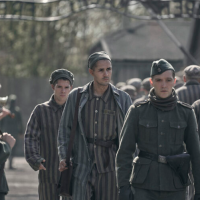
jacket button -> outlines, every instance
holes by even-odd
[[[162,146],[163,145],[159,145],[160,149]]]
[[[164,122],[164,120],[161,120],[161,122]]]
[[[180,128],[180,126],[178,125],[179,130]]]

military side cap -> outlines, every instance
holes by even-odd
[[[194,78],[200,78],[200,66],[195,65],[191,65],[187,67],[184,69],[184,72],[187,77]]]
[[[161,60],[154,61],[152,64],[150,75],[151,76],[162,74],[164,72],[168,70],[171,70],[175,72],[175,70],[171,64],[165,60],[163,59],[159,59]]]
[[[96,52],[90,55],[88,59],[88,68],[89,68],[91,69],[97,61],[102,60],[107,60],[111,61],[111,59],[107,53],[103,51],[99,51],[101,52]]]
[[[53,71],[50,76],[50,79],[49,80],[50,84],[54,84],[56,80],[60,79],[65,78],[69,80],[71,85],[73,85],[74,79],[74,75],[69,71],[65,69],[59,69],[54,71]]]

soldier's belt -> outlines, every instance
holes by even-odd
[[[139,155],[137,156],[153,160],[161,163],[168,164],[170,167],[175,173],[179,178],[183,185],[183,186],[187,186],[189,184],[188,179],[188,175],[190,168],[190,156],[188,153],[184,153],[176,155],[168,156],[163,156],[150,153],[144,151],[140,151]]]
[[[109,148],[111,148],[113,144],[117,145],[118,143],[118,139],[111,140],[107,140],[107,141],[94,138],[90,138],[86,137],[88,143],[90,143],[98,146],[105,147],[105,154],[106,158],[105,165],[103,166],[107,167],[108,166],[110,161],[109,154]]]
[[[151,160],[156,161],[160,163],[167,164],[167,161],[165,156],[159,155],[154,154],[143,151],[140,151],[138,156],[141,157],[146,158]]]

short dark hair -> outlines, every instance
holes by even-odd
[[[58,82],[58,80],[62,80],[67,81],[65,80],[69,81],[70,85],[71,86],[72,86],[70,81],[68,80],[70,79],[64,78],[60,78],[56,80],[53,84],[55,86]]]
[[[90,69],[94,70],[96,68],[97,64],[97,62],[100,61],[99,59],[98,61],[94,63],[90,68]],[[107,59],[100,59],[103,60],[105,60],[110,61],[111,65],[112,67],[112,65],[111,61]]]

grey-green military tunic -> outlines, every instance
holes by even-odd
[[[116,168],[118,183],[118,187],[128,185],[130,181],[133,186],[137,188],[159,191],[177,191],[185,189],[178,177],[170,167],[166,164],[140,157],[136,157],[133,161],[133,154],[135,151],[137,143],[139,149],[149,153],[166,156],[169,155],[174,155],[183,153],[184,149],[184,142],[186,145],[187,151],[191,156],[196,194],[200,192],[200,172],[199,168],[200,164],[200,147],[196,121],[194,112],[189,105],[185,105],[181,102],[178,102],[174,109],[170,111],[164,111],[157,109],[148,101],[137,106],[131,106],[128,111],[125,120],[121,133],[121,138],[119,150],[118,149],[116,160]]]

